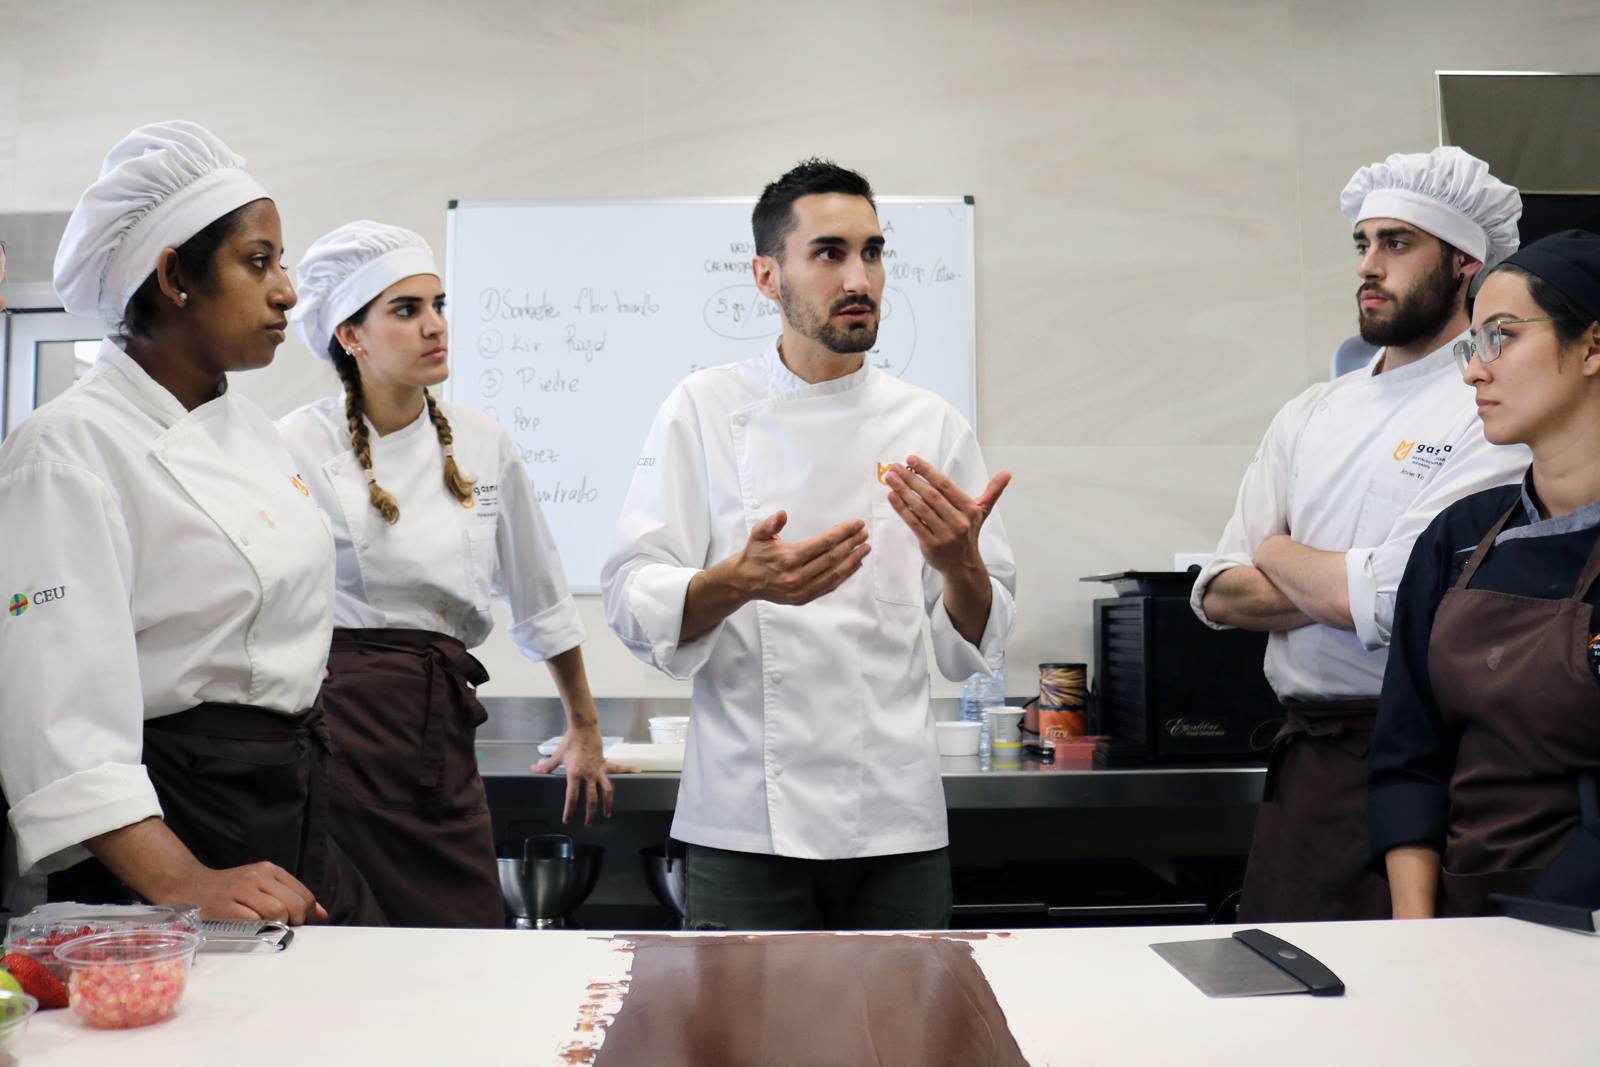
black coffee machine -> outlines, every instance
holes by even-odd
[[[1282,710],[1264,677],[1263,662],[1267,634],[1241,630],[1213,630],[1196,618],[1188,602],[1198,568],[1185,572],[1126,572],[1088,577],[1081,580],[1110,583],[1118,595],[1093,601],[1094,676],[1089,718],[1090,732],[1111,738],[1103,747],[1105,765],[1262,761]]]

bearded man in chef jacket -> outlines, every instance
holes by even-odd
[[[1362,339],[1383,347],[1366,368],[1308,389],[1278,412],[1247,471],[1214,561],[1199,573],[1190,602],[1207,625],[1268,631],[1265,675],[1285,708],[1286,719],[1275,740],[1240,903],[1241,922],[1388,918],[1388,886],[1367,864],[1365,821],[1366,761],[1388,650],[1396,592],[1414,542],[1438,512],[1461,497],[1518,480],[1531,459],[1524,447],[1494,447],[1485,440],[1471,389],[1454,363],[1451,347],[1468,333],[1467,299],[1470,280],[1517,249],[1521,196],[1460,148],[1442,147],[1427,153],[1397,154],[1357,171],[1341,194],[1341,209],[1349,222],[1360,282],[1355,294]]]
[[[813,158],[766,187],[753,213],[755,285],[781,312],[782,334],[754,359],[699,371],[682,381],[663,403],[644,447],[602,578],[608,623],[636,655],[674,678],[693,678],[692,720],[672,834],[687,844],[687,920],[693,929],[910,929],[943,927],[952,907],[946,815],[930,707],[925,631],[942,674],[951,679],[995,671],[1014,622],[1015,567],[996,507],[1010,475],[989,476],[973,430],[947,402],[871,366],[864,355],[876,342],[884,284],[883,239],[869,182],[850,170]]]

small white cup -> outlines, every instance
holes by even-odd
[[[1024,709],[1004,707],[991,707],[985,710],[989,726],[991,748],[1019,748],[1021,744],[1021,732]]]
[[[935,723],[939,756],[946,757],[975,756],[979,753],[982,724],[977,721],[940,721]]]

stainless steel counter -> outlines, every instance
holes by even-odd
[[[946,804],[952,810],[1006,810],[1060,808],[1183,808],[1254,805],[1259,801],[1265,776],[1263,766],[1220,766],[1102,770],[1063,770],[1024,760],[1021,769],[984,770],[976,758],[941,760]],[[561,806],[566,784],[562,775],[534,775],[529,768],[541,760],[536,744],[561,732],[563,723],[559,701],[547,698],[485,699],[491,717],[478,736],[479,762],[492,808],[546,809]],[[680,775],[674,772],[613,776],[617,809],[635,812],[670,812],[674,809]],[[603,733],[646,741],[648,716],[688,713],[687,701],[604,699],[598,702]],[[959,711],[956,700],[934,701],[936,718],[954,718]]]

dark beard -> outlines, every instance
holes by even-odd
[[[1370,345],[1402,347],[1437,334],[1456,311],[1456,298],[1460,283],[1453,273],[1450,251],[1443,249],[1437,269],[1421,280],[1413,290],[1401,299],[1373,284],[1363,285],[1358,291],[1358,302],[1361,292],[1377,290],[1393,298],[1393,312],[1386,319],[1375,319],[1357,311],[1361,339]]]
[[[816,341],[834,353],[843,355],[869,351],[875,344],[878,331],[877,319],[869,326],[852,327],[842,330],[812,314],[809,310],[800,306],[786,282],[780,281],[780,297],[787,322],[805,336]],[[877,306],[869,300],[865,300],[876,312]]]

